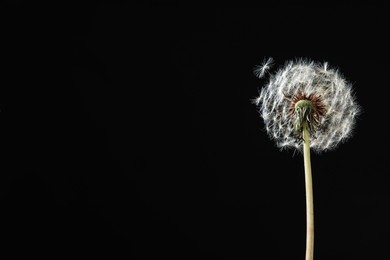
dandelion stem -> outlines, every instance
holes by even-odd
[[[313,260],[314,252],[314,208],[313,197],[312,176],[310,154],[310,138],[307,123],[304,123],[303,130],[304,148],[303,146],[304,161],[305,179],[306,201],[306,256],[305,260]]]

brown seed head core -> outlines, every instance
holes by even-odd
[[[296,117],[294,127],[297,135],[300,139],[302,136],[303,128],[307,126],[307,129],[311,135],[315,133],[320,127],[320,121],[321,117],[325,114],[326,108],[322,101],[321,96],[318,96],[312,93],[308,95],[301,93],[291,99],[290,109],[291,115]]]

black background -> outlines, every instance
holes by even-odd
[[[384,1],[364,3],[328,1],[316,4],[299,1],[277,1],[244,7],[224,3],[204,5],[171,1],[136,1],[125,3],[111,1],[65,2],[46,5],[23,1],[4,1],[1,13],[3,27],[2,40],[3,79],[0,88],[0,151],[1,251],[16,256],[36,256],[53,259],[63,256],[75,258],[152,259],[165,257],[171,259],[305,259],[305,193],[302,155],[289,151],[279,151],[263,130],[263,123],[252,101],[265,81],[253,76],[253,68],[270,56],[278,67],[288,60],[302,57],[327,62],[338,69],[353,85],[358,102],[363,109],[352,138],[330,153],[312,154],[315,209],[315,259],[388,259],[390,203],[388,156],[389,135],[387,131],[389,70],[389,6]]]

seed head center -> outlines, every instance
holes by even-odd
[[[297,101],[295,105],[295,111],[296,113],[300,113],[300,111],[307,110],[309,111],[307,112],[313,113],[314,111],[314,105],[312,101],[306,99],[302,99],[302,100]]]
[[[314,131],[315,125],[314,127],[315,122],[314,118],[315,110],[315,106],[312,101],[311,101],[307,99],[303,99],[296,102],[295,107],[296,120],[295,123],[295,130],[300,137],[302,133],[304,128],[305,128],[310,132],[308,133],[313,133]]]

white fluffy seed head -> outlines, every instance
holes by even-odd
[[[311,141],[310,145],[313,150],[317,152],[331,150],[337,147],[338,144],[346,140],[351,136],[357,116],[361,113],[361,107],[356,103],[351,84],[335,69],[329,67],[328,63],[319,63],[302,59],[288,62],[274,74],[270,75],[268,83],[262,88],[259,95],[253,102],[258,106],[260,115],[263,119],[265,124],[265,128],[270,137],[275,141],[278,147],[282,149],[289,148],[295,148],[302,151],[302,138],[297,138],[296,132],[294,126],[296,119],[296,115],[291,112],[291,108],[292,100],[299,96],[314,96],[320,99],[324,109],[318,119],[318,128],[315,132],[311,133]]]

